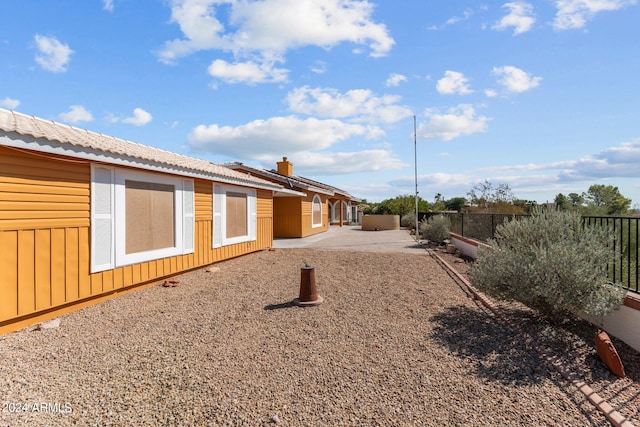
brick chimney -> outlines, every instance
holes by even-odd
[[[293,163],[289,162],[287,158],[288,157],[283,157],[283,159],[281,162],[277,162],[277,170],[279,174],[287,176],[291,176],[293,173]]]

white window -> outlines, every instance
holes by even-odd
[[[257,202],[255,189],[247,189],[242,187],[214,184],[214,193],[213,204],[214,220],[212,241],[214,248],[228,245],[256,240],[257,220]]]
[[[322,226],[322,203],[321,199],[318,195],[314,195],[312,203],[312,228],[317,228]]]
[[[348,204],[347,202],[343,202],[343,222],[351,222],[351,214],[350,203]]]
[[[91,206],[91,273],[131,264],[194,252],[194,180],[146,172],[92,165]]]
[[[333,204],[332,214],[333,212],[332,221],[335,222],[339,222],[340,220],[340,203],[341,202],[337,201]]]

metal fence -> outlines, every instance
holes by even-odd
[[[640,276],[638,271],[640,254],[639,246],[640,218],[634,217],[584,216],[583,219],[586,224],[606,227],[613,231],[615,237],[612,249],[612,259],[608,266],[608,272],[610,280],[622,284],[625,288],[635,292],[640,292]],[[443,214],[449,217],[451,224],[450,231],[465,237],[479,241],[486,242],[495,236],[496,227],[506,221],[517,220],[529,215],[471,213],[446,213],[420,212],[418,218],[422,221],[434,216]]]

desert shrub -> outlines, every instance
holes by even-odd
[[[420,232],[423,238],[436,243],[442,243],[451,236],[449,235],[451,223],[448,217],[444,215],[437,215],[429,218],[421,223],[420,228]]]
[[[495,238],[488,241],[491,248],[479,248],[477,258],[469,273],[473,284],[484,292],[499,299],[519,301],[555,321],[560,321],[573,311],[592,315],[602,316],[618,309],[624,298],[625,292],[620,285],[608,282],[606,267],[612,256],[613,233],[604,227],[590,226],[584,224],[579,214],[574,212],[547,210],[536,212],[530,217],[504,223],[496,228]]]
[[[400,223],[401,226],[406,228],[415,229],[415,227],[416,217],[414,212],[410,212],[402,216]]]

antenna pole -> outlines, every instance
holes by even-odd
[[[419,231],[418,222],[419,224],[418,215],[418,190],[417,157],[417,134],[416,119],[416,115],[413,116],[414,122],[414,150],[415,172],[415,234],[416,242],[419,242],[420,238],[419,237]]]

